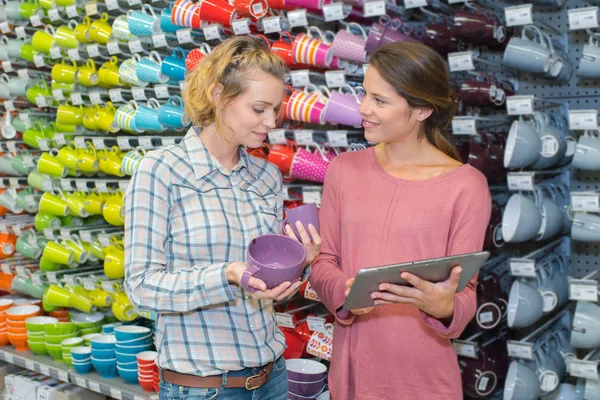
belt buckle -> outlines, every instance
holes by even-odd
[[[251,386],[250,380],[254,378],[258,378],[262,376],[263,372],[262,370],[259,374],[253,375],[248,377],[245,382],[245,389],[249,391],[257,389],[261,387],[262,385],[255,386]]]

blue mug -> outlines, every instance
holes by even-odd
[[[161,68],[161,73],[177,81],[181,81],[185,79],[186,67],[185,62],[186,56],[186,52],[180,47],[176,47],[173,52],[172,55],[168,56],[163,60]]]
[[[160,103],[156,99],[152,98],[148,100],[147,105],[142,105],[138,107],[135,116],[135,124],[138,129],[149,131],[162,131],[166,128],[161,124],[159,120],[158,109],[160,107]]]
[[[161,33],[160,22],[156,16],[152,7],[148,4],[144,4],[141,11],[137,10],[128,10],[128,28],[132,35],[139,36],[150,36]]]
[[[179,129],[187,127],[191,122],[184,112],[183,101],[180,96],[172,96],[167,103],[162,105],[158,110],[158,117],[160,124],[165,126],[171,128]]]
[[[182,26],[178,26],[172,23],[172,18],[173,4],[169,8],[162,9],[161,14],[159,19],[160,23],[160,27],[163,32],[168,33],[173,33],[186,27]]]
[[[151,51],[149,55],[140,59],[136,66],[136,74],[137,78],[141,81],[152,83],[166,83],[170,78],[161,72],[163,62],[159,54],[155,51]]]

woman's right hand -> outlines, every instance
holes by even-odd
[[[351,310],[352,314],[357,315],[362,315],[366,314],[370,312],[375,308],[373,307],[366,307],[368,308],[364,308]],[[354,282],[355,278],[351,278],[346,281],[346,285],[345,296],[347,298],[349,294],[351,288]]]
[[[250,277],[247,285],[257,290],[254,292],[248,292],[254,299],[268,299],[278,301],[285,299],[297,291],[301,284],[300,280],[293,283],[289,282],[285,282],[271,289],[267,289],[267,285],[261,280],[254,277]],[[243,273],[247,268],[247,263],[243,262],[232,262],[226,268],[226,274],[228,282],[241,287],[241,278]]]

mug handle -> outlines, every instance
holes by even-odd
[[[258,291],[254,288],[250,286],[248,286],[248,283],[251,277],[259,270],[255,267],[248,266],[247,268],[242,274],[240,282],[241,286],[247,291],[250,292],[254,292]]]
[[[176,106],[183,107],[183,101],[181,97],[177,95],[173,96],[171,96],[168,101],[169,104]]]
[[[73,20],[70,20],[67,25],[69,28],[74,29],[78,25],[77,21]]]
[[[45,32],[50,35],[54,36],[57,33],[52,25],[46,25],[44,29]]]
[[[293,43],[294,41],[293,35],[290,32],[286,31],[282,31],[279,36],[279,40],[283,40],[283,37],[287,37],[290,41],[290,43]]]
[[[157,18],[153,7],[149,4],[144,4],[142,7],[142,11],[145,13],[150,15],[156,19]]]
[[[160,56],[157,51],[152,50],[154,51],[150,51],[150,53],[148,57],[152,60],[159,64],[162,64],[162,60]]]
[[[270,50],[272,45],[269,39],[265,36],[261,34],[256,34],[255,36],[262,40]]]
[[[324,36],[320,29],[318,27],[314,26],[310,26],[307,30],[307,35],[312,38],[315,39],[315,36],[318,36],[320,40],[324,42],[325,41]]]
[[[154,109],[154,110],[160,107],[161,106],[160,102],[156,99],[154,98],[150,98],[147,102],[147,106],[150,108]]]
[[[353,33],[352,32],[351,28],[354,27],[358,29],[361,33],[361,36],[365,39],[367,39],[367,35],[363,27],[359,24],[355,22],[351,22],[347,25],[346,30],[351,33]]]
[[[173,56],[178,58],[182,60],[185,60],[186,56],[186,53],[184,49],[178,46],[177,48],[176,46],[172,54]],[[182,56],[179,56],[180,55]]]

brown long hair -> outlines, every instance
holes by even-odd
[[[397,94],[403,97],[411,108],[430,108],[434,111],[424,122],[423,131],[419,133],[420,139],[424,136],[437,148],[454,159],[462,161],[449,133],[445,130],[451,122],[456,110],[456,103],[450,86],[448,69],[445,61],[431,48],[422,44],[403,41],[391,43],[378,48],[369,59],[369,67],[374,67],[384,80],[396,90]]]

